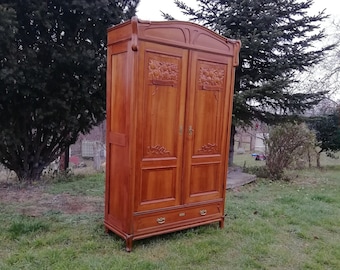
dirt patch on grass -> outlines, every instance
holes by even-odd
[[[22,188],[6,183],[0,183],[0,203],[2,203],[14,206],[16,212],[29,216],[40,216],[52,211],[67,214],[77,214],[99,212],[104,212],[104,201],[102,197],[82,196],[77,196],[66,193],[56,194],[51,194],[45,191],[43,187],[30,187]]]

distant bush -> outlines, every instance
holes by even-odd
[[[299,167],[303,166],[306,159],[311,156],[311,153],[315,153],[314,147],[315,143],[315,134],[304,124],[285,123],[274,127],[270,130],[268,138],[264,139],[268,150],[266,164],[270,177],[274,180],[284,178],[284,170],[291,166],[295,166]]]

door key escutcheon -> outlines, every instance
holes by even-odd
[[[194,131],[195,130],[191,127],[193,126],[189,126],[188,132],[189,136],[193,136],[192,135]]]

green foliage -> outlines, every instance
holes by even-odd
[[[87,0],[53,0],[49,1],[25,0],[0,0],[0,119],[0,162],[10,169],[15,171],[19,179],[31,181],[39,178],[44,167],[61,154],[68,146],[76,141],[79,133],[86,133],[105,118],[105,79],[106,29],[113,24],[117,24],[128,18],[133,14],[139,1]]]
[[[340,150],[340,111],[335,109],[332,114],[323,115],[316,117],[311,118],[307,120],[310,128],[315,131],[316,137],[316,146],[319,150],[318,153],[318,157],[317,164],[319,168],[320,164],[320,153],[325,152],[329,157],[336,158],[334,153]]]
[[[270,130],[269,137],[265,140],[268,150],[266,162],[267,167],[271,177],[274,179],[282,179],[284,175],[283,174],[285,169],[289,168],[289,166],[295,163],[299,162],[300,159],[303,159],[310,154],[311,150],[314,149],[315,139],[314,133],[308,129],[308,127],[304,124],[298,124],[286,123],[281,125],[276,126]]]
[[[189,16],[190,20],[198,22],[224,36],[242,40],[242,45],[240,56],[240,65],[236,72],[234,103],[233,107],[234,123],[238,125],[250,124],[254,120],[259,120],[266,123],[272,124],[289,117],[293,117],[295,113],[304,111],[319,102],[323,96],[325,92],[307,93],[290,91],[289,86],[293,81],[294,73],[305,69],[321,61],[325,52],[333,48],[333,46],[329,46],[319,49],[315,49],[314,44],[326,37],[318,24],[328,17],[322,11],[316,15],[309,15],[309,10],[313,3],[312,0],[297,1],[277,0],[247,0],[243,1],[235,0],[228,1],[222,0],[207,1],[199,0],[199,8],[195,10],[189,7],[179,0],[175,0],[176,5],[181,9],[183,13]],[[167,19],[172,17],[166,14]]]

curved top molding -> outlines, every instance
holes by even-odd
[[[225,55],[233,56],[234,58],[233,65],[238,66],[238,56],[241,45],[241,41],[226,38],[216,33],[205,27],[191,22],[179,21],[147,21],[141,20],[133,16],[131,20],[116,26],[109,28],[108,32],[115,28],[115,33],[114,37],[109,35],[108,44],[119,42],[129,39],[131,39],[132,50],[138,50],[138,43],[140,40],[156,42],[173,46],[195,49],[203,51],[207,51]]]

